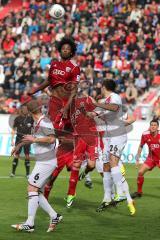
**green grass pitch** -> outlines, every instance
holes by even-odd
[[[9,226],[12,224],[22,222],[26,219],[27,211],[27,193],[26,188],[27,184],[27,180],[23,177],[25,172],[24,167],[23,160],[21,160],[17,169],[17,176],[21,176],[18,178],[8,178],[11,167],[11,159],[1,156],[0,161],[0,240],[28,240],[26,239],[37,240],[51,239],[58,240],[106,240],[135,240],[160,240],[160,187],[159,168],[146,175],[144,187],[144,192],[145,194],[143,198],[136,200],[136,207],[137,211],[136,216],[132,217],[130,216],[125,202],[119,204],[117,208],[112,208],[101,213],[96,213],[95,209],[102,200],[103,194],[102,179],[96,172],[92,173],[94,188],[91,190],[84,187],[84,182],[79,182],[77,190],[77,197],[74,206],[71,210],[66,209],[64,200],[68,185],[68,173],[64,170],[57,180],[49,200],[53,207],[64,216],[63,222],[59,224],[54,233],[46,233],[49,221],[48,216],[40,209],[38,210],[36,220],[36,227],[35,232],[30,234],[28,233],[17,232]],[[136,179],[137,171],[133,165],[126,165],[127,177],[131,191],[136,190]]]

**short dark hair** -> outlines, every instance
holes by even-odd
[[[28,104],[27,102],[27,107],[29,112],[32,113],[37,114],[35,113],[40,113],[41,111],[41,107],[42,107],[38,100],[31,100]]]
[[[57,44],[57,48],[60,53],[61,51],[61,49],[64,44],[66,44],[70,45],[72,54],[71,56],[72,58],[75,54],[77,49],[77,45],[74,40],[73,38],[63,37],[59,43]]]
[[[158,127],[159,126],[159,122],[158,118],[153,118],[150,122],[150,126],[152,122],[153,123],[157,123]]]
[[[109,91],[115,92],[116,88],[116,84],[114,80],[108,79],[104,80],[104,81],[102,85]]]

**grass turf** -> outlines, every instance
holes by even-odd
[[[27,179],[22,177],[25,175],[23,160],[20,161],[16,175],[21,177],[19,178],[4,178],[9,175],[12,161],[5,157],[0,157],[0,205],[0,240],[24,240],[28,239],[38,240],[49,239],[60,240],[64,239],[77,240],[88,240],[92,239],[97,240],[105,239],[112,240],[117,240],[126,239],[130,240],[134,239],[139,240],[160,240],[160,230],[159,223],[160,217],[159,210],[160,188],[159,170],[157,169],[146,175],[144,187],[144,197],[136,200],[136,207],[137,211],[136,216],[132,217],[130,216],[125,202],[119,204],[117,208],[112,208],[98,214],[95,210],[101,201],[103,196],[102,179],[96,172],[92,173],[94,188],[91,190],[84,187],[84,182],[79,182],[77,190],[77,197],[74,205],[72,209],[66,209],[64,200],[68,185],[68,173],[64,170],[57,180],[49,200],[52,205],[58,212],[62,214],[64,218],[62,223],[58,225],[54,233],[46,233],[49,219],[47,215],[40,209],[38,210],[36,220],[36,227],[35,232],[31,234],[14,231],[9,225],[22,222],[26,219],[27,209],[27,193],[26,189],[27,185]],[[136,179],[137,171],[133,165],[127,165],[127,178],[132,192],[136,190]]]

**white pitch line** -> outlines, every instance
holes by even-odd
[[[0,179],[21,179],[23,178],[28,179],[24,176],[17,176],[13,177],[7,176],[0,176]],[[145,177],[145,179],[160,179],[160,177],[156,177],[148,176],[149,177]],[[69,179],[69,175],[68,177],[66,176],[59,176],[58,179]],[[125,178],[127,179],[135,179],[138,177],[131,176],[129,177]],[[96,180],[101,179],[103,178],[99,177],[91,177],[91,178]]]

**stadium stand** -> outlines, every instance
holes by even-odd
[[[54,45],[64,36],[68,36],[72,35],[76,40],[78,44],[76,61],[81,65],[81,77],[84,81],[81,85],[82,90],[87,94],[96,98],[100,93],[103,79],[107,79],[114,78],[117,84],[117,90],[126,101],[136,116],[142,118],[142,109],[140,106],[152,101],[154,107],[154,100],[157,96],[160,83],[160,5],[158,1],[142,0],[117,0],[113,1],[109,0],[89,1],[73,1],[63,0],[66,12],[64,20],[56,21],[49,16],[48,11],[49,7],[55,2],[59,3],[63,1],[50,1],[33,0],[31,1],[23,1],[19,8],[12,8],[8,15],[4,17],[0,21],[0,30],[1,34],[0,45],[0,113],[11,113],[27,98],[26,94],[26,90],[39,84],[47,77],[49,65],[52,59],[58,58],[58,54]],[[129,91],[131,84],[137,92],[134,101],[128,101],[126,95],[133,94]],[[9,3],[5,7],[16,2],[17,0]],[[16,13],[12,10],[16,9]]]

